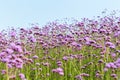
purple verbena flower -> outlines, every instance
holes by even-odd
[[[82,75],[78,75],[74,77],[78,80],[83,80],[81,76]]]
[[[60,68],[53,69],[52,72],[58,73],[58,74],[63,76],[64,74],[63,69],[59,67]]]
[[[22,73],[20,73],[19,76],[21,79],[22,80],[26,79],[25,78],[25,75]]]
[[[6,74],[6,70],[2,70],[1,73],[2,74]]]
[[[11,49],[7,48],[6,51],[7,53],[12,54],[14,51]]]
[[[39,56],[35,55],[34,54],[33,59],[38,59],[38,57]]]

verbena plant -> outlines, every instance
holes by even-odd
[[[120,60],[119,56],[120,52],[120,21],[119,17],[113,16],[106,16],[104,17],[100,17],[96,20],[90,20],[86,18],[79,22],[75,22],[74,24],[69,24],[65,23],[61,24],[56,22],[53,22],[49,24],[42,28],[41,29],[38,25],[34,25],[29,29],[20,28],[19,30],[11,29],[7,32],[1,32],[0,35],[0,72],[1,70],[0,76],[0,80],[119,80],[120,78]]]

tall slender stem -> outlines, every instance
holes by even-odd
[[[7,80],[9,80],[8,68],[8,63],[6,63],[6,72]]]

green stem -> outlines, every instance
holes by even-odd
[[[9,63],[6,63],[6,74],[7,80],[9,80],[8,68],[7,64]]]

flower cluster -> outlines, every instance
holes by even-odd
[[[63,69],[59,67],[60,68],[53,69],[52,72],[57,73],[62,76],[64,75]]]
[[[104,80],[109,80],[120,79],[119,73],[120,65],[120,55],[119,57],[120,51],[120,18],[115,16],[107,16],[103,17],[99,17],[98,19],[93,19],[93,20],[86,18],[84,18],[80,21],[76,21],[71,24],[66,23],[68,22],[62,23],[60,23],[56,21],[48,23],[48,24],[41,28],[40,27],[39,25],[32,24],[32,27],[28,29],[21,28],[15,29],[13,28],[8,31],[1,31],[0,34],[0,63],[1,67],[0,68],[1,72],[0,77],[1,80],[14,80],[12,79],[21,80],[45,80],[43,79],[50,80],[56,79],[59,80],[76,80],[74,79],[83,80],[87,80],[91,79],[95,80],[99,79]]]

